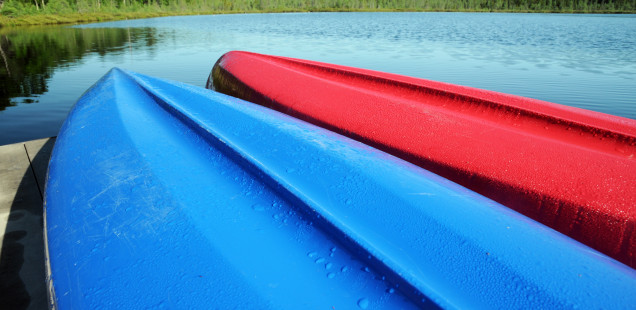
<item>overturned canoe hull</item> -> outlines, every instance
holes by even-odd
[[[636,266],[636,127],[636,121],[536,100],[443,83],[379,72],[303,60],[244,52],[228,52],[217,62],[208,81],[208,87],[253,102],[275,109],[350,137],[392,154],[465,186],[566,234],[632,267]]]
[[[58,137],[48,171],[45,202],[47,242],[53,303],[62,309],[143,308],[343,309],[354,308],[372,309],[497,307],[532,308],[596,307],[627,308],[634,304],[635,271],[563,235],[460,186],[382,152],[269,109],[199,88],[114,69],[83,95],[72,110]]]

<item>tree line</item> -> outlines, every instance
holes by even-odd
[[[636,0],[0,0],[0,15],[9,16],[17,16],[27,14],[54,14],[110,12],[161,11],[239,12],[319,11],[471,11],[480,11],[565,12],[636,12]]]

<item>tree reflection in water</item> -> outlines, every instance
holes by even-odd
[[[154,46],[157,42],[156,29],[150,28],[88,28],[50,27],[14,28],[0,29],[0,94],[0,111],[20,103],[30,103],[37,102],[37,97],[47,91],[47,84],[55,69],[67,67],[79,62],[88,54],[95,53],[103,56],[109,53],[127,49],[139,44],[149,47]]]

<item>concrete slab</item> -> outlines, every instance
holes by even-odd
[[[48,303],[46,293],[44,260],[42,192],[48,161],[55,139],[48,138],[29,142],[13,144],[0,147],[0,305],[6,309],[48,309]]]
[[[36,179],[39,188],[42,194],[44,193],[44,186],[46,182],[46,175],[49,161],[53,147],[55,143],[55,137],[49,138],[29,141],[24,143],[28,156],[31,161],[31,165],[35,174]]]

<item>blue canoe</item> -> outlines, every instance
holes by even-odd
[[[157,308],[210,309],[330,309],[475,308],[630,308],[636,304],[636,271],[557,232],[434,174],[344,137],[268,109],[201,88],[113,69],[81,97],[68,117],[58,137],[48,171],[45,202],[45,219],[51,304],[62,309],[134,309]]]

